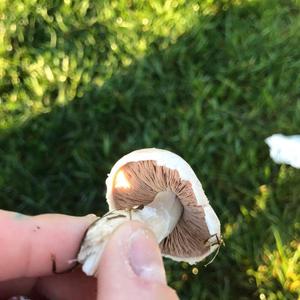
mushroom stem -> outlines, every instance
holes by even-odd
[[[172,232],[182,214],[183,208],[178,198],[173,192],[169,191],[164,191],[158,193],[152,202],[141,210],[136,211],[132,216],[132,220],[138,220],[146,224],[153,232],[156,237],[158,243],[159,243]]]
[[[107,241],[112,233],[116,228],[127,220],[137,220],[143,222],[147,227],[153,231],[158,243],[159,243],[172,232],[182,214],[183,208],[177,196],[172,191],[165,191],[157,194],[153,201],[148,205],[141,209],[115,210],[108,213],[93,223],[87,232],[85,238],[77,257],[78,262],[83,264],[82,270],[88,275],[95,275],[103,250]]]

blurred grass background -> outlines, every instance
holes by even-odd
[[[53,212],[81,215],[93,212],[106,212],[104,180],[112,165],[118,158],[132,150],[144,147],[159,147],[169,149],[184,157],[192,166],[202,182],[207,195],[221,220],[226,245],[212,264],[205,268],[202,264],[191,266],[165,260],[169,282],[183,299],[300,299],[300,248],[299,244],[300,214],[300,171],[287,166],[277,166],[270,159],[264,139],[275,132],[290,134],[300,133],[300,2],[296,0],[267,1],[165,0],[139,1],[43,0],[1,0],[0,7],[0,207],[30,214]]]

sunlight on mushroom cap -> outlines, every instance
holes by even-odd
[[[114,183],[114,187],[117,188],[129,189],[131,186],[128,180],[125,175],[123,170],[119,170],[115,177]]]

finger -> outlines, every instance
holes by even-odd
[[[122,225],[116,230],[107,244],[104,251],[99,265],[97,277],[98,279],[98,299],[114,300],[129,299],[134,300],[141,299],[146,300],[155,299],[174,300],[178,298],[173,290],[167,286],[165,273],[159,248],[152,233],[140,223],[136,222],[129,222]]]
[[[28,278],[24,278],[22,279],[15,279],[2,282],[0,282],[0,300],[4,300],[8,299],[13,296],[20,295],[29,295],[36,281],[36,279]]]
[[[95,278],[87,277],[79,268],[66,274],[43,277],[39,279],[33,278],[27,278],[15,279],[3,282],[0,282],[0,300],[5,300],[17,295],[22,295],[30,297],[30,299],[62,299],[67,300],[96,299],[97,289],[97,283]]]
[[[58,299],[71,300],[79,300],[86,299],[95,300],[97,295],[97,284],[96,279],[91,277],[87,277],[81,270],[81,268],[77,268],[77,269],[69,273],[60,275],[50,276],[42,278],[38,281],[34,290],[38,295],[41,295],[47,299],[60,300]]]
[[[55,257],[58,271],[66,269],[70,267],[69,260],[74,259],[77,254],[81,240],[88,226],[95,218],[95,216],[77,217],[64,215],[52,214],[41,215],[33,217],[25,216],[17,213],[0,210],[0,239],[1,243],[0,252],[0,281],[23,277],[30,277],[45,276],[52,273],[52,262],[51,257]]]

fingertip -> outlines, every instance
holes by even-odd
[[[177,299],[176,293],[172,289],[167,286],[165,272],[159,247],[153,234],[144,224],[134,221],[124,223],[118,227],[112,235],[105,248],[101,258],[97,274],[98,282],[98,299],[133,299],[141,299],[145,300],[150,299]]]

